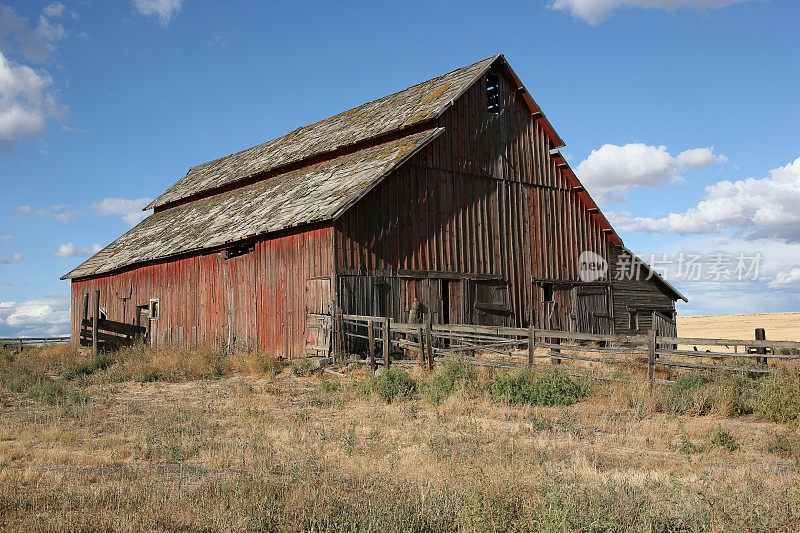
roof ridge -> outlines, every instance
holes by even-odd
[[[310,124],[300,126],[282,135],[236,152],[191,167],[186,174],[144,208],[145,210],[186,199],[200,192],[254,176],[269,170],[345,146],[405,128],[426,120],[438,117],[475,79],[474,75],[465,80],[466,74],[483,64],[490,65],[503,55],[496,54],[486,58],[361,104]],[[431,86],[427,92],[420,89],[427,84]]]

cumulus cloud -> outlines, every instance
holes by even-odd
[[[605,144],[598,149],[592,151],[588,157],[577,166],[576,173],[586,187],[600,202],[617,201],[624,201],[626,193],[635,188],[644,187],[657,187],[683,179],[679,173],[688,168],[692,169],[728,161],[724,155],[714,154],[714,147],[693,148],[680,153],[677,157],[671,155],[665,146],[653,146],[642,143],[630,143],[622,146],[610,144]]]
[[[88,256],[93,255],[102,249],[101,245],[96,243],[90,246],[84,247],[75,247],[72,242],[68,242],[59,246],[59,247],[53,254],[54,257],[65,258],[80,256]]]
[[[181,9],[183,0],[133,0],[133,4],[139,13],[148,17],[152,16],[157,17],[162,26],[167,27],[175,14]]]
[[[68,295],[54,295],[39,299],[20,302],[3,302],[0,306],[0,336],[25,336],[29,337],[65,335],[69,333],[70,311],[70,300]]]
[[[10,256],[4,257],[0,257],[0,264],[8,264],[20,262],[24,260],[23,256],[19,252],[15,252]]]
[[[769,288],[779,288],[792,285],[795,286],[800,287],[800,268],[793,268],[787,272],[780,272],[776,275],[774,280],[769,283]]]
[[[682,235],[719,233],[737,229],[745,239],[776,239],[791,243],[800,243],[800,157],[793,162],[769,172],[769,177],[760,179],[751,178],[734,181],[723,180],[706,188],[705,198],[696,205],[681,213],[672,213],[662,218],[639,217],[627,212],[613,212],[608,214],[613,224],[621,231],[642,231],[655,234],[672,233]]]
[[[75,220],[79,217],[80,213],[71,209],[69,206],[65,205],[54,206],[48,209],[35,209],[27,205],[19,205],[16,213],[12,218],[18,217],[21,215],[31,215],[52,218],[59,222],[64,223]]]
[[[591,25],[595,25],[609,18],[614,11],[621,8],[657,8],[669,11],[681,8],[692,8],[700,10],[723,7],[734,4],[744,2],[749,0],[554,0],[548,5],[551,9],[567,11],[574,17],[582,19]]]
[[[33,28],[9,6],[0,5],[0,142],[5,153],[14,153],[16,141],[37,137],[45,133],[48,119],[64,120],[68,115],[68,109],[58,103],[51,76],[44,69],[37,70],[17,60],[20,55],[24,60],[36,63],[44,62],[55,48],[57,42],[67,37],[67,32],[62,24],[54,20],[67,12],[64,5],[56,2],[48,5],[40,16],[37,27]]]
[[[136,224],[148,216],[149,212],[142,211],[143,208],[153,200],[150,198],[130,199],[122,198],[108,197],[99,202],[94,202],[92,208],[101,215],[117,215],[122,217],[125,222],[132,226]]]

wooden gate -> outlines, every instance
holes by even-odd
[[[306,355],[326,355],[330,353],[332,325],[331,309],[332,303],[331,282],[329,278],[307,279],[306,288]]]

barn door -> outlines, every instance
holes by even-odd
[[[469,293],[466,299],[467,306],[471,303],[471,322],[477,325],[500,326],[507,326],[510,322],[510,310],[507,285],[504,281],[486,280],[464,280],[471,281],[463,286]]]
[[[331,309],[332,302],[331,283],[330,278],[307,279],[306,286],[306,354],[327,356],[330,351],[332,326]]]
[[[612,334],[613,323],[609,305],[608,290],[606,286],[580,286],[576,288],[576,297],[575,308],[576,318],[575,323],[577,332],[599,334]]]

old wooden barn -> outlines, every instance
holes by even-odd
[[[645,275],[633,280],[617,275],[621,257],[636,261],[561,155],[562,140],[501,54],[373,101],[240,152],[196,166],[149,205],[154,213],[68,274],[72,289],[72,339],[78,343],[84,295],[100,289],[102,314],[110,320],[148,326],[153,343],[208,344],[264,349],[292,358],[324,343],[317,330],[307,326],[338,307],[346,313],[385,316],[404,321],[428,315],[434,323],[469,323],[543,327],[599,333],[656,327],[663,333],[674,333],[676,290],[642,264]]]

